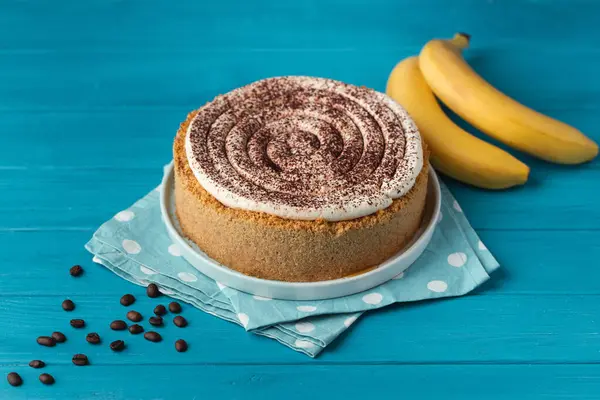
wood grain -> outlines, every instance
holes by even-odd
[[[0,373],[4,375],[15,368],[23,372],[24,386],[17,388],[0,385],[0,397],[14,399],[46,398],[111,400],[116,399],[202,399],[217,396],[231,400],[264,399],[265,393],[285,394],[286,399],[326,398],[324,395],[340,398],[371,398],[379,393],[412,394],[421,399],[436,399],[450,396],[457,399],[478,398],[497,400],[509,398],[544,399],[596,399],[600,388],[600,370],[594,365],[565,365],[559,366],[537,365],[434,365],[382,366],[378,365],[332,366],[244,366],[236,365],[215,367],[211,365],[172,366],[167,369],[160,365],[140,365],[133,369],[121,366],[98,366],[82,367],[50,365],[44,370],[55,375],[56,384],[45,388],[36,379],[40,371],[29,368],[0,366]]]
[[[155,344],[128,333],[109,331],[110,321],[124,319],[127,309],[117,302],[121,294],[112,296],[64,295],[76,303],[77,309],[69,314],[60,308],[62,298],[54,296],[23,296],[1,299],[0,316],[5,328],[0,345],[0,363],[20,363],[31,357],[38,357],[54,363],[68,363],[73,354],[83,352],[98,362],[135,365],[158,362],[165,364],[194,363],[245,363],[264,364],[294,362],[313,365],[332,362],[348,364],[363,363],[527,363],[600,363],[600,337],[596,320],[598,296],[570,295],[470,296],[449,300],[392,306],[366,316],[316,361],[284,348],[275,341],[247,333],[239,327],[189,307],[184,314],[190,323],[186,329],[176,328],[170,323],[158,330],[164,337],[163,343]],[[68,342],[53,348],[46,348],[35,344],[35,337],[48,334],[58,329],[70,338]],[[158,302],[143,297],[140,289],[129,288],[139,299],[132,308],[147,316]],[[115,339],[124,339],[128,345],[128,352],[117,357],[107,348],[106,344]],[[185,354],[175,353],[173,344],[177,338],[184,338],[196,349]],[[97,332],[105,339],[105,345],[98,347],[87,344],[84,339],[86,332]],[[88,322],[85,330],[75,330],[68,325],[71,318],[83,318]],[[143,325],[150,328],[146,320]]]
[[[63,2],[10,0],[0,3],[0,362],[1,375],[17,370],[26,382],[20,389],[0,383],[0,398],[121,399],[170,399],[287,397],[291,399],[320,398],[486,398],[597,398],[600,391],[599,259],[600,255],[599,161],[576,167],[554,166],[514,152],[533,169],[526,187],[494,194],[446,180],[486,245],[503,266],[484,287],[463,298],[390,307],[366,316],[315,361],[190,307],[184,311],[191,324],[185,331],[164,327],[165,342],[157,345],[125,335],[129,350],[115,355],[106,346],[107,341],[122,336],[109,330],[106,324],[126,311],[118,302],[119,296],[130,291],[140,298],[135,307],[146,313],[159,301],[146,298],[143,291],[93,264],[82,246],[97,226],[159,183],[162,165],[170,160],[173,134],[186,113],[223,92],[266,76],[293,74],[325,76],[383,90],[389,70],[403,57],[416,54],[425,41],[461,30],[473,34],[472,47],[465,55],[473,67],[501,90],[532,107],[574,125],[599,142],[598,116],[600,92],[597,18],[600,4],[591,0],[500,1],[496,0],[423,0],[195,1],[166,2],[157,0]],[[77,302],[77,313],[105,338],[105,345],[94,349],[84,341],[84,333],[71,329],[59,303],[67,296]],[[27,362],[38,355],[49,363],[45,371],[55,374],[57,385],[44,388]],[[50,350],[35,344],[35,336],[62,329],[70,340]],[[82,350],[94,365],[79,369],[70,364],[71,355]],[[178,355],[171,343],[183,333],[190,344],[190,352]],[[81,262],[87,270],[77,282],[67,275],[68,266]],[[461,125],[482,137],[480,133],[458,120]]]
[[[591,260],[600,259],[600,245],[597,231],[485,231],[481,232],[481,239],[497,257],[502,267],[475,295],[479,296],[532,295],[600,295],[600,271]],[[91,235],[93,230],[83,229],[32,229],[30,230],[8,231],[0,232],[0,242],[8,249],[20,249],[13,252],[0,252],[0,296],[41,295],[59,296],[63,294],[82,295],[93,294],[119,296],[133,286],[118,279],[111,279],[113,275],[104,268],[91,262],[91,255],[82,247]],[[75,263],[83,265],[86,270],[85,278],[74,281],[68,275],[68,268]],[[42,277],[50,277],[52,285],[47,285]],[[61,214],[69,213],[66,209],[54,212]]]

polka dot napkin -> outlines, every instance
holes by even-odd
[[[471,227],[458,204],[446,187],[442,183],[442,211],[432,241],[421,257],[407,270],[392,280],[366,292],[336,299],[317,301],[286,301],[254,296],[230,288],[203,275],[182,258],[178,246],[172,243],[162,223],[159,202],[159,192],[154,190],[127,209],[119,212],[96,231],[86,247],[94,256],[93,260],[130,282],[145,286],[152,282],[156,283],[164,294],[189,303],[206,312],[240,325],[249,332],[272,338],[293,349],[314,357],[366,312],[398,302],[405,302],[462,295],[469,292],[488,279],[491,272],[499,265]]]

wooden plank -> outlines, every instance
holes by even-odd
[[[190,110],[184,107],[173,108],[112,110],[88,110],[56,112],[17,112],[0,114],[0,132],[6,145],[0,148],[0,168],[6,169],[38,168],[42,167],[51,168],[156,168],[161,162],[170,159],[172,140],[180,124]],[[571,167],[553,165],[534,160],[523,155],[517,155],[532,167],[531,183],[535,186],[547,185],[553,179],[563,180],[591,169],[600,171],[600,164],[595,162],[588,165]],[[600,130],[596,129],[596,115],[593,111],[577,109],[551,110],[554,116],[573,123],[600,142]],[[88,142],[87,137],[93,138],[93,142]],[[60,147],[56,146],[57,140],[61,143]]]
[[[4,194],[0,199],[0,229],[26,229],[66,227],[82,227],[92,230],[119,211],[127,207],[158,185],[162,177],[162,165],[170,160],[170,143],[166,140],[163,151],[157,149],[153,160],[148,160],[147,164],[154,163],[152,167],[141,167],[121,168],[117,165],[99,168],[73,167],[66,168],[56,167],[10,167],[2,171],[0,178],[0,188]],[[597,206],[598,181],[600,174],[597,160],[592,163],[576,168],[547,167],[534,171],[530,183],[525,187],[513,190],[496,192],[480,190],[446,180],[475,228],[488,230],[507,229],[539,229],[600,230],[600,210]],[[574,237],[566,236],[567,243],[576,242]],[[111,158],[111,150],[107,150],[106,158]]]
[[[311,75],[328,77],[384,91],[388,74],[396,63],[403,58],[417,53],[424,42],[412,41],[400,49],[335,50],[329,51],[318,50],[269,52],[261,51],[222,51],[185,53],[132,51],[111,53],[62,51],[44,53],[0,54],[0,78],[3,83],[0,93],[0,110],[7,112],[55,110],[62,111],[108,109],[126,110],[131,107],[176,108],[184,112],[198,107],[215,96],[261,78],[283,75]],[[597,109],[600,105],[597,94],[600,89],[600,82],[592,78],[600,66],[600,52],[592,48],[542,48],[535,51],[530,48],[495,48],[483,40],[474,44],[474,50],[465,53],[472,65],[496,86],[528,105],[562,119],[561,109]],[[539,64],[545,60],[547,67],[540,70]],[[44,64],[44,74],[39,73],[39,64]],[[581,62],[571,62],[574,56]],[[578,124],[578,119],[566,122]]]
[[[600,259],[600,245],[597,231],[485,231],[480,234],[483,241],[498,259],[502,266],[481,289],[481,295],[530,295],[547,294],[600,295],[600,271],[591,260]],[[91,255],[82,247],[91,236],[92,231],[64,230],[60,231],[34,231],[0,232],[0,242],[5,249],[12,249],[0,253],[0,295],[7,296],[32,295],[61,295],[67,293],[74,295],[93,293],[99,295],[120,295],[134,287],[113,277],[106,269],[91,262]],[[86,269],[86,278],[74,281],[67,276],[68,267],[76,263],[82,264]],[[50,285],[47,280],[40,280],[41,276],[52,277]]]
[[[36,356],[52,363],[67,363],[73,354],[83,352],[96,362],[102,363],[135,365],[153,363],[158,359],[164,365],[198,362],[210,364],[231,363],[373,363],[541,363],[600,363],[600,340],[598,318],[598,296],[568,295],[533,295],[469,296],[450,300],[415,303],[385,308],[368,314],[314,361],[281,345],[273,340],[247,333],[242,328],[187,306],[184,313],[190,324],[185,330],[168,323],[166,327],[156,329],[165,337],[161,344],[150,343],[141,337],[109,330],[109,323],[115,319],[124,319],[127,308],[120,305],[118,300],[123,293],[132,292],[138,299],[132,308],[148,317],[156,304],[168,302],[166,298],[150,299],[143,295],[142,288],[131,288],[116,295],[101,295],[93,292],[83,295],[72,295],[67,291],[61,296],[3,296],[0,305],[0,318],[3,322],[3,339],[0,343],[0,363],[23,363]],[[35,342],[36,336],[49,334],[56,330],[64,332],[70,340],[51,349],[40,346]],[[124,339],[129,345],[127,353],[136,357],[115,357],[106,344],[115,339]],[[104,346],[90,346],[84,340],[86,332],[98,332],[104,339]],[[173,343],[178,337],[190,341],[190,351],[184,355],[174,352]],[[63,311],[59,304],[68,296],[76,303],[76,311],[69,313]],[[76,330],[69,326],[70,318],[84,318],[87,323],[86,329]],[[118,277],[94,282],[96,287],[118,283]],[[54,280],[47,276],[39,278],[51,284]]]
[[[154,111],[140,110],[97,112],[30,113],[26,112],[7,114],[0,114],[0,130],[7,145],[0,148],[0,169],[45,168],[50,170],[64,168],[77,169],[88,168],[106,169],[137,168],[160,168],[162,163],[172,159],[172,141],[179,126],[190,110],[163,109]],[[55,145],[60,141],[60,146]]]
[[[450,5],[443,0],[411,1],[362,0],[344,1],[339,0],[294,2],[252,1],[189,2],[170,4],[155,0],[151,1],[105,2],[97,0],[85,3],[67,2],[57,5],[50,2],[11,2],[5,5],[0,16],[0,25],[13,34],[0,42],[5,49],[53,49],[57,48],[82,49],[134,49],[138,48],[187,50],[192,47],[221,49],[231,47],[262,48],[295,48],[396,47],[400,41],[410,38],[423,42],[436,35],[449,34],[458,28],[482,37],[489,41],[519,43],[552,41],[553,45],[564,43],[575,47],[586,41],[593,43],[593,37],[587,27],[593,26],[600,8],[595,2],[587,0],[565,0],[518,2],[502,2],[469,0]],[[44,30],[44,35],[32,27],[48,27],[48,18],[52,18],[52,29]],[[547,21],[561,21],[560,27],[549,25]]]
[[[453,398],[466,400],[484,398],[489,400],[513,398],[522,399],[596,399],[600,390],[600,367],[596,365],[542,365],[520,366],[486,365],[420,365],[398,366],[363,365],[355,366],[239,366],[215,367],[210,365],[174,366],[165,370],[163,365],[73,367],[53,365],[43,369],[55,376],[56,385],[45,387],[36,379],[41,370],[21,367],[0,366],[2,375],[16,369],[23,373],[24,385],[15,389],[6,384],[0,385],[0,397],[7,399],[57,398],[110,400],[115,399],[145,400],[168,399],[199,399],[217,396],[232,400],[265,399],[265,393],[284,394],[286,399],[328,398],[355,399],[388,396],[402,398],[406,396],[427,399]]]

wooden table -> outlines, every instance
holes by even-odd
[[[131,338],[127,351],[116,355],[108,349],[108,342],[121,336],[108,329],[108,323],[124,312],[117,299],[128,291],[138,296],[137,309],[148,312],[159,301],[146,298],[142,291],[92,263],[83,246],[97,226],[159,183],[162,165],[170,160],[173,135],[186,113],[221,93],[260,78],[286,74],[322,75],[383,90],[387,75],[397,61],[416,52],[429,39],[462,30],[474,36],[467,57],[474,68],[505,92],[533,107],[572,124],[600,142],[600,3],[589,0],[446,0],[178,1],[6,1],[0,4],[0,271],[0,398],[107,399],[397,398],[452,399],[600,398],[600,253],[599,162],[573,167],[551,165],[520,155],[532,168],[531,178],[525,188],[496,193],[477,190],[446,179],[479,234],[504,267],[478,292],[462,298],[392,307],[371,313],[314,360],[188,306],[184,312],[191,324],[184,332],[165,327],[165,341],[159,345]],[[88,320],[88,331],[100,332],[105,344],[94,348],[67,321],[76,315]],[[57,383],[44,387],[27,363],[36,357],[45,360]],[[54,349],[36,345],[36,336],[61,329],[70,339]],[[93,366],[75,368],[70,357],[77,352],[87,353]],[[4,378],[9,371],[18,371],[26,382],[19,388],[10,387]],[[191,343],[188,353],[175,353],[172,343],[179,334]],[[84,277],[71,279],[67,269],[77,262],[85,267]],[[59,305],[67,296],[77,303],[76,311],[67,315]]]

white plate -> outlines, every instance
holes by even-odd
[[[210,258],[192,242],[184,237],[180,230],[178,221],[174,211],[173,165],[172,163],[165,168],[165,173],[161,187],[161,210],[164,223],[173,242],[179,245],[183,257],[193,266],[205,275],[222,284],[253,295],[279,299],[294,300],[315,300],[332,298],[350,295],[364,291],[386,282],[406,270],[424,251],[431,239],[440,213],[441,193],[438,178],[432,167],[429,165],[429,179],[426,209],[422,224],[414,239],[403,250],[374,269],[359,275],[334,280],[314,282],[288,282],[260,279],[242,274],[223,265]]]

